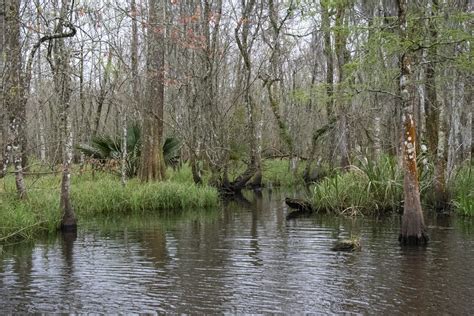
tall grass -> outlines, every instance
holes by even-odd
[[[304,184],[303,175],[304,166],[302,162],[300,162],[297,170],[295,175],[290,169],[289,164],[289,160],[283,159],[268,159],[263,161],[262,166],[262,183],[266,186],[275,186],[290,187],[298,185]]]
[[[459,214],[466,216],[474,216],[474,175],[472,169],[472,165],[468,166],[465,166],[459,169],[457,172],[452,185],[454,187],[453,194],[453,199],[452,203]]]
[[[16,195],[6,194],[2,194],[0,200],[0,242],[19,238],[23,239],[32,237],[39,232],[52,231],[56,229],[59,225],[61,217],[59,210],[59,194],[53,194],[50,192],[30,192],[27,200],[23,201],[17,200]]]
[[[198,186],[188,181],[182,183],[169,181],[150,183],[142,183],[135,179],[128,181],[126,186],[122,187],[118,178],[109,174],[97,173],[93,178],[90,174],[72,177],[71,196],[72,203],[79,221],[100,215],[113,215],[131,213],[158,213],[168,210],[179,210],[212,208],[217,206],[219,199],[217,190],[208,186]],[[19,238],[31,237],[35,234],[42,231],[55,231],[59,225],[61,217],[61,213],[59,209],[59,195],[60,177],[51,175],[38,178],[27,176],[28,198],[24,201],[17,200],[13,176],[4,177],[0,190],[0,242],[12,237]]]
[[[386,156],[377,161],[369,161],[365,159],[358,162],[347,172],[337,172],[334,176],[328,177],[314,186],[312,200],[313,206],[317,209],[328,213],[359,214],[377,214],[383,212],[401,211],[403,198],[403,172],[398,166],[395,158]],[[474,176],[472,172],[472,166],[466,166],[459,169],[451,184],[448,188],[453,199],[451,203],[457,213],[469,216],[474,216]],[[425,208],[429,210],[433,204],[434,185],[433,178],[433,166],[429,164],[423,164],[419,161],[420,194]]]
[[[402,182],[402,176],[396,165],[395,159],[389,157],[385,157],[376,162],[365,160],[360,161],[357,166],[352,166],[348,172],[338,172],[334,176],[326,178],[315,186],[313,190],[312,203],[315,208],[321,211],[332,213],[356,215],[359,214],[370,214],[386,212],[397,211],[401,208],[402,195],[403,191]]]
[[[105,178],[94,181],[83,181],[72,187],[72,198],[73,206],[77,209],[79,214],[83,215],[92,214],[140,212],[174,209],[205,208],[218,206],[218,194],[215,189],[207,186],[198,186],[191,183],[180,183],[167,181],[150,183],[142,183],[137,180],[130,180],[125,187],[120,186],[118,181]]]

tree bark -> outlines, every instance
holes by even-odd
[[[73,161],[73,135],[70,105],[71,91],[70,54],[70,49],[64,44],[64,38],[73,37],[76,33],[76,29],[69,21],[68,16],[70,15],[69,0],[61,0],[61,6],[60,17],[57,28],[57,33],[48,40],[54,40],[55,45],[53,63],[49,63],[52,68],[55,91],[58,97],[58,104],[60,112],[60,136],[63,147],[61,188],[60,199],[60,208],[62,212],[61,230],[66,231],[75,231],[77,227],[77,222],[70,196],[71,176],[71,169]],[[65,32],[64,27],[69,28],[70,32]]]
[[[267,87],[271,108],[277,122],[279,129],[279,135],[288,147],[290,162],[290,170],[294,176],[296,175],[297,169],[297,159],[296,148],[290,132],[290,121],[283,119],[289,115],[285,115],[288,111],[289,107],[285,107],[284,79],[282,67],[281,52],[281,31],[289,15],[288,13],[284,19],[280,21],[278,11],[278,3],[274,3],[274,0],[269,0],[269,11],[270,24],[272,28],[272,51],[270,60],[273,79],[267,80]],[[280,114],[280,104],[284,105],[283,118]]]
[[[132,83],[132,92],[134,99],[135,111],[139,111],[140,100],[138,64],[139,64],[138,55],[138,37],[137,14],[137,8],[135,0],[131,0],[131,6],[132,26],[131,49],[131,61]]]
[[[412,76],[412,52],[409,47],[408,50],[402,54],[400,59],[401,73],[399,84],[401,99],[403,130],[403,157],[404,179],[404,209],[399,240],[403,244],[427,244],[428,237],[425,231],[425,225],[421,206],[417,168],[416,157],[416,130],[414,114],[415,98],[414,99],[415,88]],[[407,0],[397,0],[399,8],[398,19],[399,17],[399,34],[402,41],[409,41],[412,30],[408,29],[407,16],[407,11],[408,7]]]
[[[241,55],[243,60],[245,72],[244,73],[244,101],[246,110],[249,135],[250,159],[249,165],[246,171],[234,181],[235,187],[238,190],[246,184],[252,177],[256,176],[253,182],[253,186],[260,186],[261,182],[261,160],[257,151],[258,147],[257,142],[255,112],[255,103],[251,94],[252,65],[251,61],[252,39],[249,44],[250,25],[247,21],[250,19],[252,11],[254,10],[256,1],[254,0],[250,0],[243,5],[241,17],[234,31],[234,35]]]
[[[473,140],[473,133],[472,135],[473,127],[473,115],[472,108],[471,110],[467,110],[467,112],[465,116],[465,124],[463,130],[462,136],[463,142],[462,140],[463,146],[463,160],[469,164],[472,160],[472,154],[473,146],[472,148]],[[471,103],[466,103],[469,104]]]
[[[26,140],[25,134],[26,104],[23,102],[25,90],[23,86],[22,73],[20,36],[20,2],[12,0],[5,0],[5,40],[6,44],[5,57],[6,63],[4,95],[5,108],[7,109],[8,124],[8,142],[6,146],[3,171],[5,175],[10,158],[7,157],[12,157],[14,168],[16,188],[19,198],[23,199],[27,198],[26,187],[23,176],[24,163],[23,163]]]
[[[121,113],[122,119],[121,123],[122,127],[122,142],[121,146],[122,150],[121,163],[121,183],[125,188],[127,177],[126,169],[127,167],[127,119],[124,107],[122,105],[122,109]]]
[[[147,85],[143,119],[144,119],[143,130],[143,140],[139,176],[142,181],[162,181],[165,177],[165,168],[162,148],[163,126],[164,88],[164,58],[165,54],[164,41],[164,26],[158,23],[163,16],[163,3],[159,0],[149,0],[148,21],[147,40],[148,44],[147,53],[146,85]]]
[[[427,50],[427,62],[425,70],[426,78],[426,97],[424,100],[424,105],[426,125],[426,137],[428,145],[428,153],[435,165],[434,180],[433,205],[436,210],[444,210],[448,205],[449,201],[446,188],[445,169],[446,165],[444,162],[444,144],[439,144],[439,134],[444,129],[441,125],[440,120],[440,112],[442,105],[438,100],[438,94],[436,84],[436,76],[435,59],[438,53],[435,44]],[[432,0],[432,5],[429,22],[428,23],[430,39],[434,44],[438,38],[436,23],[435,19],[438,13],[438,0]]]
[[[7,118],[6,107],[4,100],[5,89],[3,80],[0,80],[0,152],[1,156],[0,165],[0,179],[5,175],[7,169],[8,159],[7,153],[6,140],[8,136],[6,118]],[[4,48],[6,44],[5,37],[5,2],[0,0],[0,56],[4,56]],[[0,57],[0,76],[2,79],[5,71],[5,59]]]
[[[326,111],[329,122],[334,116],[334,100],[333,96],[334,92],[334,65],[333,51],[331,41],[331,27],[329,7],[329,0],[321,0],[322,19],[321,24],[323,30],[324,44],[324,51],[326,62]],[[334,131],[329,131],[329,144],[328,148],[329,152],[328,159],[331,166],[332,166],[332,158],[335,150],[334,145]]]
[[[347,116],[346,114],[347,110],[345,95],[344,82],[346,78],[344,68],[345,64],[349,61],[349,53],[346,47],[346,39],[344,27],[344,22],[346,18],[346,4],[342,2],[337,5],[335,24],[335,47],[337,58],[338,81],[337,90],[336,107],[339,117],[339,128],[336,130],[340,133],[337,135],[338,141],[338,146],[340,158],[340,167],[344,169],[348,168],[350,164],[349,153],[349,144]]]
[[[461,112],[463,104],[464,92],[464,83],[462,78],[456,73],[455,75],[456,79],[453,83],[452,96],[451,108],[450,115],[450,130],[449,130],[447,154],[448,155],[447,166],[447,177],[446,181],[449,182],[453,178],[456,168],[458,164],[461,151],[460,135],[461,129]]]

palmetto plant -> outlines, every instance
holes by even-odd
[[[76,147],[80,152],[87,156],[96,160],[102,164],[106,164],[107,162],[120,160],[122,156],[122,136],[101,135],[94,136],[89,144],[80,144]],[[133,124],[127,127],[127,144],[126,167],[126,173],[128,177],[133,177],[137,175],[139,163],[139,159],[141,154],[141,127],[137,124]],[[173,137],[167,137],[163,145],[163,154],[166,165],[174,165],[179,157],[179,151],[181,144],[179,140]]]

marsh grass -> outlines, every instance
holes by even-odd
[[[314,186],[312,200],[313,206],[317,209],[329,213],[353,215],[382,213],[396,211],[400,210],[403,190],[401,173],[396,166],[396,162],[393,158],[387,157],[383,157],[378,161],[372,162],[365,159],[360,161],[346,172],[338,172],[334,175],[326,178]]]
[[[219,201],[217,190],[208,186],[198,186],[188,181],[167,181],[152,183],[142,183],[138,180],[134,179],[128,181],[125,187],[121,186],[119,177],[105,173],[98,173],[93,176],[89,174],[72,177],[71,196],[72,203],[79,221],[85,220],[95,216],[104,215],[121,215],[131,213],[161,213],[167,211],[214,208],[218,205]],[[61,216],[59,205],[59,197],[60,179],[59,175],[51,175],[39,177],[31,176],[25,177],[28,190],[28,198],[22,202],[16,198],[14,177],[9,175],[2,180],[0,191],[0,242],[17,238],[29,238],[41,232],[53,232],[59,227]]]
[[[290,169],[289,160],[285,159],[268,159],[263,161],[262,166],[262,183],[266,186],[272,186],[291,187],[304,184],[303,175],[304,166],[304,162],[298,162],[298,167],[295,175]]]
[[[465,166],[459,169],[454,177],[452,186],[453,188],[453,198],[452,203],[455,208],[456,212],[464,216],[474,216],[474,175],[472,171],[472,165],[468,166]]]
[[[366,159],[362,159],[352,166],[348,172],[336,172],[334,176],[327,177],[313,188],[312,202],[314,207],[321,211],[329,213],[353,215],[367,214],[376,214],[392,212],[401,212],[403,208],[403,173],[394,157],[386,156],[377,161],[370,161]],[[472,166],[464,166],[458,170],[451,184],[448,188],[453,199],[451,203],[458,214],[469,216],[474,216],[474,177],[472,173]],[[419,160],[419,170],[420,192],[424,208],[428,210],[432,209],[433,201],[433,164],[424,164]]]
[[[203,186],[197,186],[192,183],[180,183],[167,181],[152,183],[142,183],[137,180],[130,180],[125,187],[120,186],[118,181],[105,178],[94,181],[83,181],[72,188],[72,200],[75,208],[83,214],[116,213],[141,212],[160,210],[215,207],[218,203],[218,198],[217,191],[211,187]]]
[[[292,187],[304,184],[303,175],[305,163],[300,161],[297,170],[296,175],[291,172],[289,166],[289,160],[285,159],[267,159],[262,161],[262,184],[266,187],[272,186],[273,187]],[[167,174],[170,182],[185,183],[193,183],[191,167],[187,164],[184,164],[175,170],[168,168]],[[234,179],[246,170],[246,165],[242,162],[237,162],[233,161],[229,166],[228,173],[230,179]],[[202,169],[203,183],[209,183],[211,176],[209,172]]]

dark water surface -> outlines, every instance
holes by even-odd
[[[124,312],[231,313],[254,313],[279,312],[289,314],[308,312],[320,313],[433,314],[474,315],[474,221],[460,218],[428,219],[431,242],[426,249],[401,249],[397,242],[399,223],[397,218],[378,220],[363,218],[355,220],[330,217],[317,217],[285,221],[287,210],[283,202],[284,193],[264,192],[262,198],[249,194],[245,204],[232,203],[214,211],[191,211],[165,217],[133,217],[117,220],[104,219],[82,224],[77,236],[60,236],[4,248],[0,258],[0,312],[81,312],[113,313]],[[338,253],[329,250],[337,239],[352,235],[361,235],[362,252]]]

